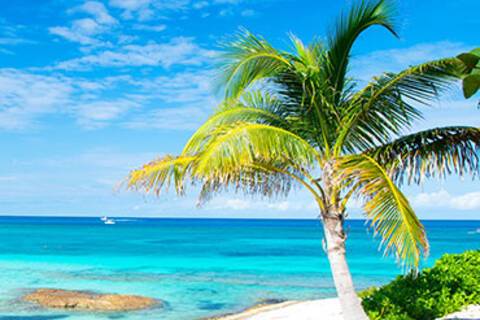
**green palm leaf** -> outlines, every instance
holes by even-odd
[[[354,95],[343,110],[342,122],[345,124],[340,129],[336,143],[337,155],[343,148],[350,152],[360,151],[372,148],[377,145],[387,143],[392,137],[401,133],[403,129],[408,129],[414,120],[421,118],[421,113],[418,108],[418,104],[427,105],[436,99],[440,93],[457,84],[462,68],[461,62],[456,58],[450,58],[430,62],[411,67],[397,74],[387,73],[374,80],[363,89]]]
[[[210,134],[219,127],[233,124],[238,122],[271,124],[280,127],[287,127],[288,123],[280,114],[281,101],[267,93],[263,94],[258,91],[244,93],[239,99],[228,99],[224,101],[216,113],[213,114],[192,136],[186,144],[182,152],[183,155],[192,155],[201,151],[209,140],[215,136]]]
[[[189,170],[194,163],[196,158],[194,157],[178,157],[167,155],[159,159],[152,161],[141,168],[131,172],[127,179],[127,187],[131,189],[141,190],[146,193],[153,192],[158,196],[163,190],[168,191],[169,187],[174,184],[177,194],[182,195],[184,192],[184,182]]]
[[[237,168],[257,162],[290,162],[297,166],[306,170],[311,168],[320,161],[320,155],[309,143],[293,133],[284,129],[264,124],[238,123],[231,126],[224,126],[216,128],[215,139],[211,139],[204,149],[205,151],[201,153],[194,171],[195,176],[208,179],[216,175],[221,175]]]
[[[398,183],[402,183],[406,177],[408,183],[414,182],[418,183],[422,182],[425,178],[438,176],[443,177],[452,173],[463,175],[467,174],[475,176],[480,174],[480,129],[473,127],[445,127],[426,130],[405,136],[368,152],[373,157],[380,163],[394,173],[394,178]]]
[[[275,49],[267,42],[263,39],[257,37],[245,30],[238,35],[236,40],[225,45],[226,50],[223,56],[224,63],[220,83],[225,89],[225,97],[238,97],[243,91],[257,81],[277,74],[290,67],[290,63],[288,55]]]
[[[394,183],[392,179],[377,161],[372,158],[364,155],[352,155],[339,159],[337,167],[339,176],[349,188],[357,191],[363,197],[367,199],[364,207],[365,213],[376,233],[380,235],[386,253],[393,252],[399,260],[403,262],[406,268],[418,267],[422,254],[426,255],[428,251],[428,243],[424,228],[411,207],[407,199]]]
[[[349,59],[352,47],[356,40],[362,32],[375,25],[384,27],[396,36],[393,18],[394,17],[392,3],[389,1],[381,0],[379,1],[360,1],[350,9],[346,15],[341,16],[336,25],[335,31],[329,39],[328,57],[326,66],[327,76],[331,87],[334,91],[334,100],[337,104],[343,92],[345,83],[345,79],[348,68]]]

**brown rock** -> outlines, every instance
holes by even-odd
[[[36,303],[44,307],[53,308],[100,311],[124,311],[144,309],[149,308],[160,302],[151,298],[131,295],[103,294],[97,294],[79,291],[74,291],[54,289],[38,289],[22,298],[26,301]]]

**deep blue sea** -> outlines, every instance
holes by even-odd
[[[322,232],[318,221],[310,220],[146,219],[118,218],[115,225],[105,225],[99,218],[56,218],[0,217],[0,320],[106,319],[194,319],[241,310],[264,299],[313,299],[335,295],[327,260],[321,246]],[[166,308],[117,314],[107,313],[90,314],[86,313],[41,310],[18,299],[26,292],[38,287],[44,287],[144,295],[164,300],[167,304]],[[378,250],[378,240],[373,240],[362,220],[348,221],[348,258],[356,286],[360,289],[387,282],[403,271],[392,258],[385,258]],[[423,264],[427,266],[444,253],[455,253],[480,248],[480,221],[425,221],[431,247],[431,257]]]

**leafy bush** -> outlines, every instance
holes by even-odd
[[[459,310],[465,305],[480,304],[480,251],[468,251],[461,254],[447,254],[441,257],[432,268],[425,269],[419,274],[410,274],[398,277],[390,283],[380,288],[372,288],[361,292],[362,303],[371,320],[427,320],[434,319]]]

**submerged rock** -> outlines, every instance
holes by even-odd
[[[24,300],[35,303],[44,307],[50,308],[101,311],[124,311],[146,309],[162,303],[160,301],[146,297],[131,295],[109,294],[98,294],[81,291],[75,291],[55,289],[38,289],[33,292],[23,297]]]

